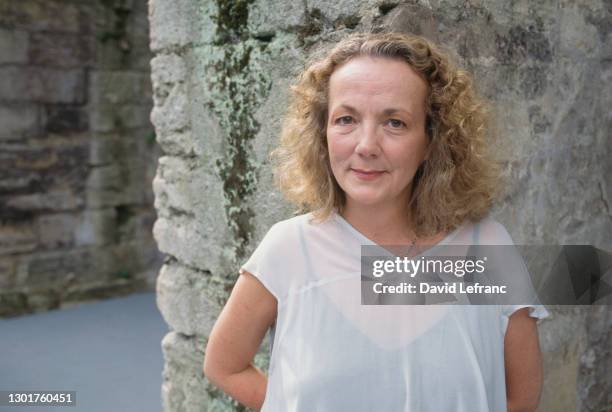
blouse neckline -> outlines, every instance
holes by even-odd
[[[337,221],[346,229],[359,239],[364,244],[372,246],[376,246],[384,250],[383,246],[378,244],[367,237],[352,225],[343,217],[335,209],[332,213],[335,220]],[[445,238],[440,241],[421,253],[413,257],[417,257],[429,253],[439,247],[447,244],[453,240],[457,236],[460,231],[468,222],[464,222],[454,230],[448,234]]]

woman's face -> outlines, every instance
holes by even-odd
[[[405,62],[395,59],[362,56],[351,60],[338,68],[332,73],[329,84],[329,107],[327,125],[327,138],[329,155],[332,171],[338,183],[346,194],[347,206],[394,206],[405,207],[409,198],[413,178],[425,156],[427,145],[424,104],[428,87],[426,82]]]

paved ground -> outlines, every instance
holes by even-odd
[[[69,412],[115,412],[156,412],[161,411],[160,389],[162,380],[163,361],[161,347],[161,340],[168,330],[156,306],[154,293],[142,293],[95,303],[81,305],[66,309],[8,319],[0,319],[0,390],[76,390],[76,407],[14,407],[0,406],[0,411],[14,412],[21,411],[61,410]]]

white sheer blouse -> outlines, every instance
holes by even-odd
[[[335,212],[327,221],[317,224],[310,221],[311,214],[300,215],[274,224],[240,271],[252,272],[278,301],[277,319],[272,329],[271,357],[263,412],[414,411],[458,411],[467,412],[506,411],[506,395],[504,361],[504,337],[510,314],[523,307],[530,307],[530,317],[541,319],[550,315],[542,305],[381,305],[377,306],[361,305],[361,245],[376,245]],[[512,244],[512,239],[501,224],[488,217],[477,223],[466,222],[437,244],[472,244],[476,230],[481,244]]]

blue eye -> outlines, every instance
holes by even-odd
[[[351,123],[346,123],[342,122],[342,119],[347,119],[352,120],[352,117],[350,116],[345,116],[341,117],[337,119],[336,118],[336,123],[340,123],[342,125],[350,124]]]
[[[390,124],[392,124],[393,128],[400,128],[405,126],[405,123],[402,121],[398,119],[389,119],[389,122],[394,122]]]

